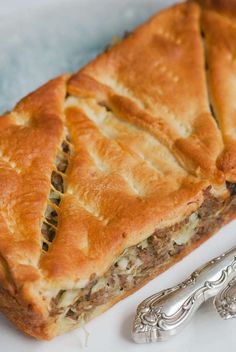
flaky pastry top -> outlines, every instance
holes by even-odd
[[[198,4],[186,3],[172,7],[157,14],[120,43],[102,54],[74,75],[65,75],[52,80],[19,102],[13,110],[0,118],[0,279],[3,286],[11,290],[20,289],[32,301],[36,291],[40,301],[40,289],[48,290],[50,296],[59,289],[81,287],[94,274],[101,275],[107,270],[124,249],[145,239],[158,229],[170,226],[181,221],[197,209],[204,201],[204,190],[210,186],[214,189],[224,188],[225,172],[216,164],[224,151],[225,138],[211,113],[205,66],[205,54],[201,31],[201,12]],[[232,128],[231,122],[225,120],[225,130]]]

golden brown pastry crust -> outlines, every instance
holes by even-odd
[[[220,1],[212,0],[201,3],[205,8],[202,13],[202,23],[206,44],[206,57],[208,68],[208,74],[209,90],[214,110],[221,129],[225,147],[223,152],[218,161],[218,166],[225,174],[228,181],[236,182],[236,140],[234,131],[236,123],[236,114],[235,103],[236,87],[235,83],[236,67],[234,58],[236,47],[236,25],[234,16],[236,16],[236,2],[232,0],[228,1]]]
[[[95,96],[98,101],[106,103],[118,116],[148,130],[170,148],[175,155],[191,173],[210,178],[216,178],[221,176],[215,167],[215,161],[223,147],[221,137],[215,122],[210,113],[208,101],[203,47],[200,32],[199,9],[196,4],[190,3],[174,6],[156,15],[130,35],[127,39],[101,55],[94,61],[89,64],[76,75],[72,77],[69,83],[69,93],[91,97]]]
[[[50,318],[46,318],[36,312],[25,302],[23,302],[21,297],[11,296],[8,291],[0,288],[0,303],[1,301],[0,309],[13,323],[25,333],[40,340],[49,340],[60,334],[61,334],[79,327],[79,325],[72,324],[71,326],[65,326],[56,322],[56,319]],[[199,246],[215,233],[210,232],[206,234],[191,245],[186,247],[179,255],[172,257],[170,261],[155,271],[152,275],[147,277],[132,289],[124,292],[123,294],[112,299],[106,304],[98,306],[90,317],[90,320],[101,314],[110,308],[115,304],[138,290],[151,280],[179,261]],[[225,224],[234,219],[236,214],[233,214],[225,220]]]
[[[219,196],[227,196],[224,186],[224,175],[215,164],[223,150],[223,141],[217,125],[210,112],[205,72],[204,51],[200,33],[200,9],[197,4],[186,3],[165,10],[140,27],[121,43],[100,56],[72,77],[65,75],[51,81],[22,100],[13,111],[0,118],[0,307],[10,319],[25,332],[38,338],[51,338],[60,332],[60,326],[50,314],[50,301],[59,291],[81,287],[81,282],[88,280],[94,272],[100,277],[125,249],[144,240],[156,230],[180,222],[201,206],[203,199],[203,191],[210,186],[223,189]],[[61,202],[55,206],[49,199],[51,184],[51,176],[56,167],[57,157],[67,158],[68,166],[65,173],[56,171],[63,180],[64,192],[60,192]],[[56,211],[58,219],[55,229],[56,236],[48,242],[48,251],[42,251],[43,236],[41,230],[48,204]],[[61,152],[61,144],[66,135],[69,139],[70,153]]]
[[[193,0],[195,1],[200,4],[200,5],[206,9],[211,10],[213,10],[232,18],[236,16],[236,1],[234,0]]]

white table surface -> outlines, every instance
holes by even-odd
[[[171,3],[173,1],[143,0],[42,0],[38,2],[31,0],[0,0],[0,112],[11,108],[17,100],[50,78],[62,72],[75,70],[97,54],[110,40],[113,34],[122,34],[124,30],[132,29],[135,25],[141,22],[156,10]],[[234,221],[225,227],[216,235],[186,258],[148,284],[143,288],[88,324],[86,330],[80,329],[57,338],[50,342],[40,342],[24,336],[14,328],[8,320],[0,315],[0,352],[6,351],[21,352],[60,352],[64,351],[73,352],[85,351],[118,352],[122,351],[131,352],[158,351],[162,352],[179,351],[183,352],[214,351],[232,351],[236,342],[236,320],[222,321],[212,307],[212,302],[207,303],[197,312],[194,320],[183,332],[169,341],[150,345],[137,345],[132,342],[130,335],[130,327],[137,304],[147,296],[157,291],[174,285],[184,278],[198,266],[212,257],[233,246],[236,242],[236,222]],[[89,333],[86,344],[87,331]]]

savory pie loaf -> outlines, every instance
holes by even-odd
[[[210,9],[202,10],[198,4],[190,2],[174,6],[157,14],[122,41],[101,55],[73,76],[64,75],[49,82],[19,102],[13,111],[0,118],[0,309],[24,332],[40,339],[48,339],[83,324],[141,286],[191,251],[236,215],[236,177],[234,160],[235,136],[234,109],[235,71],[234,48],[235,24],[225,11],[214,12],[214,1]]]

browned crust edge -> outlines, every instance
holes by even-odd
[[[0,309],[3,314],[17,327],[26,334],[34,337],[38,339],[47,340],[51,338],[48,335],[45,330],[45,327],[49,324],[42,315],[34,310],[31,304],[28,303],[22,299],[21,294],[11,295],[9,291],[1,287],[0,288]]]
[[[20,294],[11,295],[10,292],[1,287],[0,288],[0,309],[10,321],[14,323],[16,327],[17,327],[26,334],[34,337],[40,340],[50,340],[57,335],[66,331],[60,329],[60,325],[58,326],[53,318],[45,319],[45,317],[34,310],[33,306],[22,300]],[[232,208],[223,224],[214,231],[204,234],[200,239],[188,246],[179,254],[170,260],[164,265],[142,281],[140,284],[133,288],[116,297],[112,300],[105,304],[97,307],[94,311],[89,320],[90,320],[104,312],[117,303],[126,297],[137,291],[143,286],[181,260],[213,235],[225,225],[236,218],[236,211],[231,214]],[[72,330],[74,328],[80,327],[76,324],[71,326],[67,331]]]

